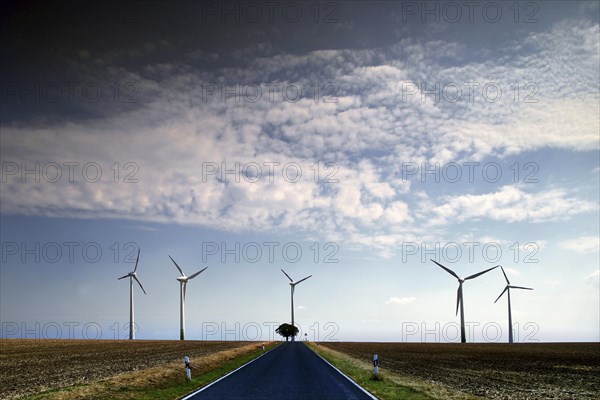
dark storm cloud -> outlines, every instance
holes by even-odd
[[[161,82],[168,76],[190,72],[200,76],[204,73],[221,81],[251,82],[256,76],[239,73],[262,62],[271,64],[262,80],[276,81],[325,80],[353,69],[353,51],[368,51],[399,46],[407,39],[458,41],[464,45],[465,55],[472,59],[498,57],[485,51],[519,38],[522,33],[535,31],[553,22],[558,13],[545,3],[540,11],[523,9],[518,18],[523,19],[532,12],[538,23],[515,25],[513,12],[507,7],[502,8],[503,16],[497,22],[489,20],[494,16],[494,7],[484,8],[486,3],[472,8],[461,6],[457,9],[460,15],[442,3],[359,1],[291,2],[287,1],[227,2],[206,1],[190,2],[78,2],[13,1],[4,4],[2,16],[2,122],[35,121],[47,123],[66,115],[75,119],[95,118],[103,115],[134,110],[157,95],[153,82]],[[286,63],[281,58],[306,55],[319,50],[346,50],[350,56],[347,71],[334,70],[318,62],[299,65],[300,69]],[[369,65],[385,64],[388,60],[383,51],[369,60]],[[450,65],[458,60],[441,56],[440,60]],[[284,68],[272,68],[279,61]],[[481,34],[471,34],[474,26]],[[36,103],[35,110],[27,106]]]

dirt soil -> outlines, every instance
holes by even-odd
[[[327,342],[322,345],[363,360],[371,360],[376,352],[379,356],[379,365],[381,369],[443,385],[450,388],[494,399],[600,399],[600,343],[546,343],[524,344],[443,344],[413,343],[359,343]]]
[[[21,339],[0,339],[0,399],[12,399],[51,389],[77,384],[85,384],[122,373],[144,369],[180,360],[183,368],[183,356],[188,355],[193,363],[201,363],[201,357],[221,351],[242,347],[251,342],[171,341],[157,341],[137,340],[133,341],[103,340],[53,340]]]

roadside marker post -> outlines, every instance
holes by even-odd
[[[379,377],[378,376],[378,355],[376,354],[374,354],[373,358],[374,372],[375,378]]]
[[[185,356],[184,358],[186,374],[186,380],[187,382],[191,381],[191,369],[188,356]]]

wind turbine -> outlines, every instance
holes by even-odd
[[[281,270],[286,276],[290,281],[291,293],[291,325],[294,326],[294,292],[295,286],[307,279],[311,277],[313,275],[310,275],[298,281],[294,282],[294,281],[282,268]],[[292,341],[294,341],[295,337],[292,337]]]
[[[508,279],[503,267],[501,267],[504,276],[507,284],[503,291],[498,297],[494,303],[496,303],[502,296],[506,291],[508,298],[508,310],[509,332],[509,343],[513,343],[513,338],[512,319],[511,308],[510,289],[516,289],[533,290],[532,288],[528,288],[524,287],[510,285],[510,281]]]
[[[180,340],[185,340],[185,319],[184,308],[185,304],[186,288],[188,281],[192,279],[201,273],[209,267],[206,267],[203,269],[188,277],[184,274],[182,270],[170,255],[169,257],[176,267],[181,274],[182,275],[176,279],[180,282]]]
[[[133,271],[122,277],[118,278],[118,280],[123,279],[129,277],[130,279],[130,314],[129,335],[129,339],[131,340],[135,339],[134,324],[134,308],[133,285],[133,280],[135,280],[139,285],[144,293],[145,295],[146,292],[138,278],[136,272],[138,266],[140,251],[138,248],[138,252],[135,266]]]
[[[461,343],[466,343],[466,338],[464,316],[464,307],[462,285],[467,280],[473,279],[490,271],[498,267],[499,265],[469,276],[465,278],[459,277],[455,272],[435,261],[431,259],[430,260],[442,268],[457,279],[459,283],[457,294],[457,307],[456,312],[458,315],[459,307],[460,306],[461,333]]]

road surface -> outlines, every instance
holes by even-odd
[[[185,399],[199,400],[204,399],[247,399],[251,400],[262,399],[275,400],[279,399],[292,400],[296,399],[300,400],[321,399],[366,400],[372,398],[330,366],[301,342],[290,342],[282,344],[250,364],[190,397]]]

